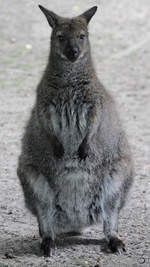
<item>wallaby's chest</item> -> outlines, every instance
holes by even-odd
[[[88,118],[91,106],[87,101],[84,101],[82,97],[80,98],[74,94],[72,93],[73,94],[65,95],[60,95],[55,99],[55,103],[50,105],[49,110],[50,108],[51,120],[52,128],[55,135],[61,143],[66,151],[74,152],[79,149],[78,148],[87,133],[88,123]]]

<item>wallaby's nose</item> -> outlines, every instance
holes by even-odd
[[[76,48],[73,48],[73,54],[75,58],[77,58],[79,54],[79,50],[76,46]]]
[[[64,52],[64,53],[70,61],[74,62],[75,61],[76,61],[80,53],[78,46],[73,43],[72,45],[72,43],[67,46],[65,51]]]

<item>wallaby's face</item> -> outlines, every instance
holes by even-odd
[[[88,49],[89,44],[88,43],[88,34],[86,25],[81,21],[76,19],[73,20],[65,21],[61,23],[60,24],[55,30],[53,30],[51,42],[51,47],[55,46],[55,53],[59,55],[62,59],[66,59],[72,62],[75,62],[78,58],[83,56],[86,52]],[[54,47],[53,50],[54,52]]]
[[[46,9],[41,6],[39,6],[45,15],[49,23],[52,28],[51,45],[51,50],[53,54],[63,60],[67,60],[73,63],[74,62],[78,59],[84,57],[89,50],[88,29],[88,24],[90,20],[95,13],[98,7],[94,7],[90,9],[81,15],[72,19],[59,17],[59,16],[52,12]]]

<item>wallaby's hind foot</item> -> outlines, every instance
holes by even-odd
[[[108,246],[113,253],[123,254],[121,253],[126,252],[125,245],[122,241],[122,240],[117,237],[111,237],[109,241]]]
[[[55,253],[56,245],[54,239],[53,241],[50,237],[46,237],[42,239],[41,248],[42,251],[43,249],[43,253],[45,257],[50,257],[54,255]]]

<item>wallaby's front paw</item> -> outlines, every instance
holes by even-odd
[[[56,140],[54,140],[53,147],[53,152],[55,157],[57,158],[61,158],[62,157],[64,153],[64,149],[61,143],[60,143]]]
[[[43,253],[45,257],[50,257],[54,255],[55,254],[56,244],[55,246],[55,241],[54,241],[50,238],[43,238],[41,245],[41,249],[43,250]]]
[[[89,149],[90,149],[88,144],[86,144],[83,142],[80,146],[78,152],[79,158],[82,159],[86,159],[86,157],[87,157],[89,153]]]
[[[117,253],[121,254],[126,251],[124,243],[119,238],[115,237],[111,237],[109,241],[108,245],[110,249],[113,253]]]

